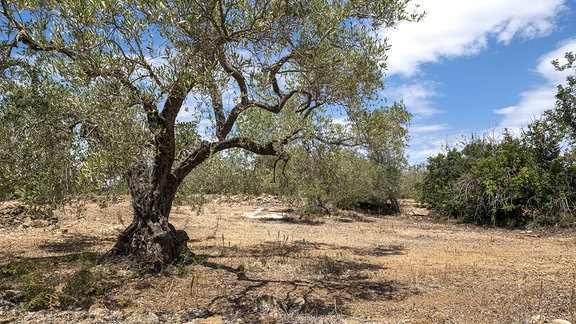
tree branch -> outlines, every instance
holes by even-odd
[[[121,84],[127,88],[133,97],[135,103],[142,104],[147,116],[150,129],[154,130],[160,125],[159,118],[154,99],[150,98],[141,92],[125,74],[119,68],[112,71],[103,71],[90,66],[91,58],[80,55],[72,49],[62,46],[55,45],[53,42],[43,43],[33,38],[26,30],[25,26],[16,20],[8,9],[8,5],[6,0],[1,0],[4,14],[19,32],[18,36],[16,37],[14,46],[17,46],[17,42],[21,42],[27,46],[32,50],[42,52],[56,52],[64,55],[81,66],[84,72],[89,76],[112,77],[116,78]]]
[[[275,140],[265,143],[260,143],[244,138],[234,138],[217,142],[202,141],[199,147],[188,156],[172,173],[177,184],[180,184],[183,180],[193,169],[211,156],[211,154],[233,148],[239,148],[244,149],[259,155],[275,155],[279,153],[279,150],[282,146],[295,139],[300,131],[300,129],[296,129],[293,133],[279,140]]]
[[[269,82],[271,83],[273,90],[279,97],[283,97],[283,93],[280,88],[276,76],[283,65],[288,62],[288,61],[294,57],[292,53],[283,57],[278,61],[270,66],[264,69],[264,72],[268,72],[269,74]]]
[[[227,130],[226,123],[227,125],[224,109],[223,102],[222,93],[218,85],[211,75],[207,85],[210,95],[216,123],[216,135],[219,140],[220,141],[224,140],[231,129],[230,126]]]
[[[224,71],[232,76],[235,80],[240,90],[240,94],[241,98],[240,99],[242,104],[247,105],[248,103],[248,88],[246,80],[244,76],[240,70],[229,63],[227,59],[223,50],[218,48],[216,55],[219,62]]]

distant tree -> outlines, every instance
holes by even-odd
[[[400,198],[410,199],[414,199],[419,200],[421,195],[421,191],[424,179],[427,173],[427,167],[426,163],[420,163],[407,165],[403,168],[400,180],[400,192],[399,194]]]
[[[377,29],[393,27],[402,20],[418,20],[422,15],[406,10],[410,0],[348,0],[342,1],[234,0],[161,1],[137,0],[117,1],[107,0],[17,1],[1,0],[2,14],[0,18],[2,77],[14,86],[30,86],[33,82],[25,72],[33,69],[42,75],[41,81],[56,83],[73,93],[62,97],[61,108],[69,107],[80,116],[62,122],[87,139],[102,134],[102,141],[109,140],[106,160],[111,160],[118,149],[110,146],[127,147],[132,158],[128,179],[134,213],[133,222],[120,234],[111,254],[128,257],[158,268],[177,259],[187,248],[188,235],[183,231],[177,231],[169,222],[169,214],[178,188],[189,173],[215,153],[234,148],[244,149],[262,155],[278,154],[288,142],[322,135],[322,125],[332,108],[351,114],[363,111],[381,87],[387,44],[378,39]],[[185,131],[191,135],[189,141],[178,142],[177,116],[186,110],[194,123]],[[102,156],[88,141],[76,149],[94,157]],[[60,96],[41,87],[28,89],[44,96]],[[45,111],[46,116],[63,115],[63,109]],[[12,103],[21,100],[10,95],[3,97]],[[125,141],[123,129],[135,136]],[[80,168],[89,166],[80,160]],[[37,127],[49,127],[44,122]]]
[[[576,56],[572,51],[565,54],[566,63],[562,64],[557,59],[552,62],[557,71],[561,71],[572,70],[573,73],[567,76],[565,84],[558,85],[558,91],[556,95],[556,108],[547,113],[554,120],[576,141]]]
[[[352,114],[353,123],[356,127],[356,131],[359,135],[367,150],[368,158],[377,166],[375,186],[381,190],[380,195],[387,198],[391,202],[393,212],[400,213],[400,207],[397,201],[400,189],[400,181],[402,170],[406,164],[405,154],[403,154],[405,147],[405,143],[408,137],[408,127],[411,116],[405,108],[404,103],[395,103],[391,107],[370,111],[363,111],[357,114]]]
[[[395,104],[391,107],[382,107],[366,113],[361,120],[334,123],[328,120],[322,128],[322,136],[311,137],[305,141],[294,142],[284,146],[280,156],[255,156],[250,152],[239,150],[229,150],[224,154],[214,155],[190,174],[184,182],[179,193],[179,198],[195,200],[194,194],[248,194],[271,193],[279,196],[296,206],[301,214],[306,216],[321,213],[330,213],[334,207],[349,209],[367,208],[374,212],[398,212],[397,196],[398,186],[404,160],[404,149],[408,139],[407,126],[411,116],[402,104]]]

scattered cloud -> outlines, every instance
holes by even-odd
[[[444,124],[439,124],[435,125],[424,125],[414,126],[409,129],[413,137],[410,142],[407,151],[408,156],[411,163],[417,163],[425,161],[428,157],[436,155],[442,152],[447,148],[451,148],[456,147],[465,139],[466,135],[470,133],[470,130],[464,129],[456,129]]]
[[[397,29],[381,31],[381,36],[389,39],[392,47],[388,54],[388,73],[409,76],[418,72],[421,64],[431,62],[437,62],[444,58],[464,56],[477,54],[487,47],[490,38],[500,43],[508,43],[515,37],[530,39],[543,36],[549,34],[554,28],[553,20],[563,8],[564,0],[531,1],[519,0],[494,0],[472,1],[450,0],[428,0],[420,1],[421,9],[428,13],[422,22],[414,23],[401,23]]]
[[[534,72],[539,74],[545,80],[541,86],[522,92],[518,104],[493,110],[494,114],[499,115],[501,119],[494,128],[479,130],[479,134],[490,133],[499,134],[505,129],[514,135],[521,135],[521,129],[540,117],[545,110],[554,108],[557,85],[565,82],[566,76],[574,71],[557,72],[551,62],[557,60],[564,62],[564,53],[571,51],[576,52],[576,39],[571,39],[563,42],[554,50],[542,55],[535,65]],[[412,137],[408,151],[411,163],[425,161],[427,157],[435,155],[443,151],[446,146],[455,147],[468,136],[470,136],[470,130],[457,129],[450,124],[425,124],[412,125],[410,132]],[[430,101],[430,96],[437,96],[429,87],[428,92],[420,90],[414,86],[399,87],[404,90],[404,94],[411,98],[419,109],[431,112],[436,111]],[[420,116],[427,117],[424,113]]]
[[[522,93],[520,101],[517,105],[495,110],[492,112],[504,116],[504,119],[499,123],[497,128],[502,129],[504,128],[511,129],[519,128],[527,125],[540,117],[543,112],[554,107],[556,89],[552,86],[547,86],[528,91]]]
[[[570,71],[564,71],[562,72],[556,71],[554,67],[551,63],[553,60],[557,60],[561,63],[566,62],[564,57],[566,52],[576,52],[576,38],[566,40],[560,44],[558,48],[550,52],[543,55],[539,60],[536,68],[536,72],[543,76],[547,80],[551,83],[555,85],[559,84],[564,83],[567,76],[569,75]]]
[[[555,70],[550,61],[557,59],[563,63],[564,53],[571,51],[576,51],[576,39],[572,39],[562,43],[557,49],[545,54],[539,59],[535,70],[545,81],[542,86],[521,93],[519,103],[516,105],[494,110],[493,113],[504,116],[496,128],[501,129],[518,130],[524,126],[539,118],[544,111],[554,108],[555,104],[555,96],[557,92],[557,85],[565,82],[566,76],[572,71],[566,71],[560,72]]]
[[[435,124],[433,125],[419,125],[410,127],[410,133],[413,135],[417,135],[431,133],[436,133],[448,130],[449,126],[446,124]]]
[[[523,0],[495,0],[473,1],[445,0],[415,0],[428,15],[419,23],[402,23],[395,29],[381,31],[381,37],[387,38],[392,47],[388,53],[387,66],[387,76],[400,79],[403,84],[388,89],[388,95],[395,100],[403,99],[407,108],[414,116],[414,123],[410,130],[411,136],[409,153],[411,162],[419,162],[430,156],[441,152],[446,145],[454,147],[471,131],[463,128],[467,126],[438,123],[437,114],[449,113],[448,106],[445,110],[437,104],[442,94],[438,90],[442,85],[425,79],[431,78],[421,72],[423,64],[440,62],[444,60],[479,55],[494,43],[506,45],[516,39],[528,40],[546,36],[557,30],[556,21],[567,8],[565,0],[552,0],[527,2]],[[565,75],[560,75],[549,62],[553,59],[562,58],[565,51],[570,47],[574,48],[575,40],[563,44],[556,50],[545,55],[539,60],[534,71],[545,79],[544,85],[521,93],[519,102],[515,105],[492,110],[500,120],[495,122],[496,128],[488,131],[496,132],[506,128],[514,132],[539,117],[542,112],[553,107],[556,85],[565,79]]]
[[[424,119],[443,112],[443,111],[433,107],[434,104],[432,98],[437,97],[436,84],[430,81],[420,81],[422,80],[411,83],[403,84],[392,88],[388,90],[390,96],[396,101],[403,100],[404,103],[409,111],[413,114],[415,119]]]

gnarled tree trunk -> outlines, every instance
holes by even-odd
[[[157,190],[149,180],[148,171],[144,163],[140,163],[129,173],[129,184],[131,192],[134,215],[132,223],[120,234],[114,247],[110,252],[110,255],[127,257],[137,263],[146,265],[155,271],[159,271],[166,265],[172,263],[184,254],[190,252],[187,246],[188,236],[184,230],[176,230],[174,226],[169,223],[169,216],[172,204],[178,185],[168,179],[168,183],[163,190]]]
[[[176,260],[183,254],[189,252],[187,245],[188,237],[185,231],[181,230],[176,230],[173,225],[168,222],[168,217],[160,215],[154,215],[157,220],[146,220],[147,217],[135,216],[133,223],[120,234],[111,254],[117,256],[121,255],[128,256],[139,263],[151,265],[154,270],[159,270],[165,265],[172,263]]]

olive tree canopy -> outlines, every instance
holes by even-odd
[[[168,220],[174,196],[185,177],[212,154],[232,148],[241,148],[263,156],[277,154],[285,143],[309,137],[322,137],[331,113],[358,114],[366,109],[381,88],[388,45],[377,37],[377,29],[394,27],[399,21],[420,19],[421,15],[410,10],[409,0],[304,0],[191,0],[175,1],[153,0],[57,0],[18,1],[1,0],[3,14],[0,18],[2,86],[5,90],[0,118],[17,113],[22,96],[35,103],[42,99],[48,105],[38,123],[38,128],[57,125],[76,140],[76,147],[61,147],[65,150],[83,153],[83,160],[69,161],[70,167],[83,167],[104,151],[109,153],[102,159],[109,161],[127,154],[133,156],[127,182],[133,199],[134,221],[119,237],[111,254],[128,257],[159,267],[176,259],[186,248],[187,236],[185,232],[175,230]],[[179,124],[177,118],[195,131],[183,150],[176,151]]]

